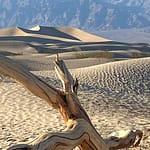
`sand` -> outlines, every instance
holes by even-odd
[[[150,72],[150,57],[116,61],[114,59],[98,58],[83,58],[78,59],[74,57],[74,52],[70,53],[66,52],[59,55],[64,58],[67,65],[73,76],[78,78],[80,85],[78,95],[81,103],[87,112],[98,132],[104,137],[116,130],[139,129],[145,133],[141,143],[141,150],[149,150],[150,146]],[[65,128],[65,124],[60,114],[46,103],[46,102],[35,96],[13,80],[7,77],[3,78],[1,74],[0,79],[0,149],[5,149],[14,144],[27,142],[46,132],[60,131]],[[29,69],[31,72],[50,84],[58,88],[61,88],[61,84],[57,77],[53,68],[53,61],[55,56],[54,54],[40,53],[35,53],[29,50],[28,54],[7,56],[16,61],[17,61]],[[74,31],[67,31],[63,28],[59,29],[59,31],[64,32],[69,32],[71,36],[75,35]],[[44,34],[46,32],[41,29],[40,34]],[[14,46],[7,52],[14,52],[13,50]],[[68,35],[62,34],[63,38]],[[17,32],[14,34],[23,34]],[[6,35],[6,31],[2,33]],[[26,46],[22,50],[26,50]],[[20,49],[16,48],[16,52]],[[72,38],[72,40],[79,41]],[[26,36],[25,34],[21,36]],[[33,32],[32,28],[31,32]]]

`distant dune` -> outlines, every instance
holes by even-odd
[[[99,42],[110,41],[110,40],[89,33],[76,28],[66,27],[48,27],[40,26],[36,26],[32,28],[28,30],[29,29],[24,29],[20,27],[15,27],[3,29],[0,29],[0,36],[32,36],[36,36],[37,34],[42,36],[43,38],[43,35],[51,36],[56,37],[64,38],[69,40],[75,40],[85,42]]]
[[[91,34],[82,30],[76,28],[70,27],[47,27],[41,26],[37,26],[32,28],[29,30],[37,32],[39,34],[48,34],[50,36],[57,36],[61,37],[59,36],[65,37],[72,38],[76,40],[78,40],[84,42],[100,42],[111,41],[108,39],[97,36],[93,34]]]
[[[150,56],[150,52],[149,51],[150,45],[141,43],[124,43],[112,41],[108,39],[91,34],[76,28],[68,27],[51,27],[37,26],[31,29],[24,29],[20,27],[9,28],[0,30],[0,52],[4,52],[5,51],[19,55],[25,54],[44,53],[52,54],[68,52],[74,52],[77,57],[76,52],[81,54],[83,55],[78,57],[88,58],[86,57],[95,57],[100,58],[102,57],[109,58],[111,57],[115,59],[124,59],[131,58],[146,57]],[[95,54],[90,56],[86,51],[88,51]]]
[[[99,133],[105,136],[116,130],[129,129],[141,129],[144,133],[144,138],[142,139],[141,148],[144,150],[149,150],[150,144],[150,138],[149,134],[150,128],[150,52],[150,45],[143,43],[123,43],[96,36],[75,28],[59,27],[48,27],[38,26],[31,29],[25,29],[18,27],[0,30],[0,55],[2,55],[10,58],[18,63],[20,63],[30,71],[42,79],[49,84],[60,89],[61,85],[60,82],[55,75],[53,62],[58,52],[61,59],[63,59],[73,75],[79,79],[79,85],[80,83],[78,94],[81,104],[85,108],[91,119],[93,124]],[[64,128],[62,119],[58,113],[50,107],[46,103],[29,92],[13,80],[0,74],[0,149],[6,149],[11,145],[22,142],[28,142],[43,133],[61,130]]]

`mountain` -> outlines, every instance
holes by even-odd
[[[95,33],[97,35],[104,36],[102,37],[108,38],[112,40],[118,41],[121,42],[136,43],[150,43],[150,27],[145,27],[147,28],[129,29],[119,29],[115,30],[99,31],[92,32]]]
[[[143,27],[150,26],[150,1],[140,0],[39,0],[4,0],[0,0],[0,28],[15,26],[20,26],[26,28],[28,28],[39,24],[45,26],[71,26],[80,28],[89,31],[96,31],[112,29],[142,28]]]

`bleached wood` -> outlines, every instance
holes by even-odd
[[[11,150],[70,150],[77,146],[82,150],[115,150],[121,148],[126,148],[132,146],[137,146],[140,142],[143,132],[137,129],[136,132],[128,131],[123,131],[123,136],[113,136],[106,138],[108,139],[103,139],[98,133],[92,124],[90,119],[85,111],[82,106],[81,106],[77,96],[78,80],[76,79],[74,80],[67,68],[63,60],[59,60],[58,55],[55,64],[56,71],[59,77],[63,84],[63,91],[60,91],[53,87],[54,86],[49,85],[25,69],[25,68],[11,60],[5,57],[0,56],[0,72],[1,72],[15,79],[35,95],[45,100],[53,107],[59,111],[63,117],[66,123],[67,127],[66,131],[63,132],[49,133],[41,137],[36,139],[30,143],[26,144],[16,145],[8,149]],[[75,86],[76,90],[73,90]],[[136,137],[139,139],[136,141]]]
[[[104,147],[104,145],[105,144],[101,143],[101,139],[93,129],[89,123],[83,119],[79,119],[75,120],[70,120],[69,123],[67,131],[55,133],[51,133],[40,137],[34,141],[28,144],[17,145],[10,148],[8,149],[11,150],[16,150],[17,147],[28,148],[32,149],[33,150],[71,150],[77,146],[85,143],[87,144],[86,149],[87,150],[108,150],[108,148]],[[83,148],[81,147],[80,147],[81,149]]]
[[[57,74],[63,85],[63,91],[66,92],[73,92],[73,88],[74,80],[72,76],[68,70],[63,60],[60,60],[58,54],[54,63],[55,65],[55,70]]]
[[[90,144],[88,145],[90,148],[90,150],[116,150],[122,148],[137,147],[142,137],[143,133],[139,130],[134,130],[136,131],[130,130],[123,130],[112,133],[108,138],[104,140],[107,145],[108,146],[102,148],[101,137],[99,140],[99,137],[93,128],[88,122],[83,119],[78,119],[76,120],[69,120],[67,124],[67,130],[63,132],[50,133],[46,134],[27,144],[22,144],[13,146],[8,149],[9,150],[17,150],[17,148],[23,149],[36,150],[71,150],[77,146],[78,146],[82,149],[83,148],[79,145],[85,142]],[[87,150],[89,149],[89,148],[86,147]]]
[[[114,132],[107,137],[109,138],[104,139],[105,142],[109,148],[109,149],[114,150],[118,149],[125,148],[137,147],[140,143],[141,140],[143,136],[143,132],[140,130],[122,130]]]

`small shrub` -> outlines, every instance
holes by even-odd
[[[80,51],[82,52],[77,52],[75,55],[77,59],[90,58],[105,58],[110,59],[114,57],[114,54],[113,53],[108,51],[94,52],[84,52]]]

